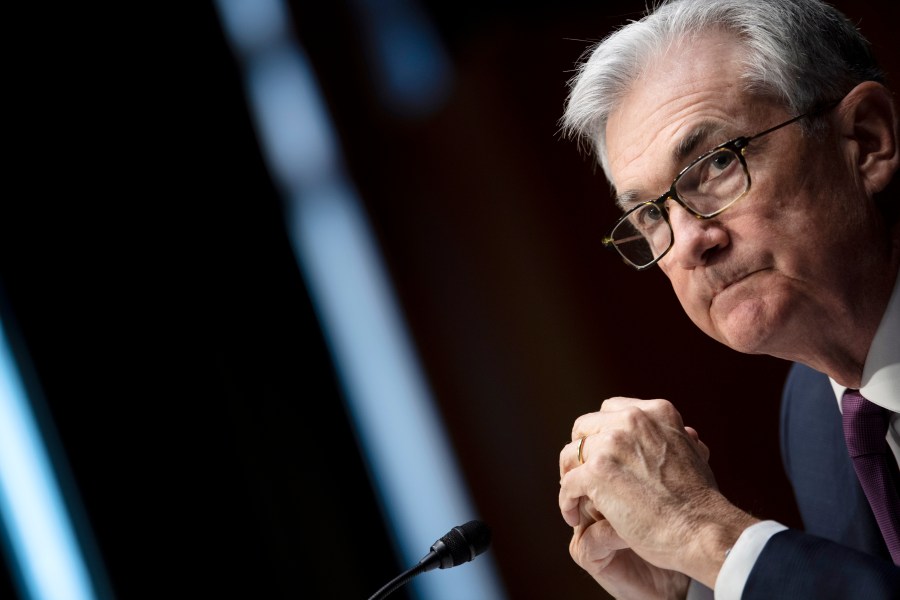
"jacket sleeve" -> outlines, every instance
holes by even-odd
[[[858,598],[869,600],[895,600],[900,598],[900,568],[889,561],[810,534],[788,529],[772,536],[753,568],[744,589],[743,600],[772,600],[781,598],[795,600],[813,598],[820,600]]]

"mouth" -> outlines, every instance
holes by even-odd
[[[734,277],[724,280],[724,283],[714,287],[712,294],[713,299],[734,286],[763,271],[765,269],[759,269],[757,270],[749,271]]]

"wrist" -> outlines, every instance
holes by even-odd
[[[717,577],[729,553],[745,529],[758,522],[758,519],[734,506],[716,491],[715,497],[708,499],[709,505],[694,525],[683,557],[684,563],[679,570],[714,590]]]

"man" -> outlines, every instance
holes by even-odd
[[[612,34],[594,48],[574,78],[563,122],[566,133],[591,143],[625,213],[604,241],[633,268],[662,268],[690,319],[709,336],[740,352],[769,354],[795,362],[783,398],[782,449],[806,530],[795,531],[746,513],[720,494],[707,463],[709,451],[668,401],[612,398],[574,422],[572,441],[560,451],[560,510],[573,531],[570,552],[574,560],[617,598],[702,597],[714,589],[717,598],[900,598],[900,549],[888,549],[900,533],[900,512],[879,508],[856,474],[844,437],[841,409],[849,420],[858,389],[885,421],[875,437],[887,462],[878,480],[889,502],[900,486],[895,470],[900,434],[900,233],[895,198],[887,190],[900,166],[897,111],[865,41],[838,11],[816,0],[674,0]]]

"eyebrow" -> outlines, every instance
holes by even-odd
[[[721,133],[725,128],[722,124],[710,122],[701,122],[690,131],[687,135],[682,138],[672,151],[671,158],[671,162],[676,168],[690,158],[695,158],[700,155],[697,150],[698,147],[713,147],[713,143],[706,141]]]
[[[680,170],[681,166],[690,158],[697,158],[697,147],[713,147],[712,143],[706,141],[714,137],[719,137],[726,127],[718,122],[706,121],[698,124],[687,133],[675,146],[670,155],[670,161],[674,170]],[[618,194],[613,187],[613,194],[617,206],[624,211],[629,209],[639,202],[640,192],[636,190],[626,190]]]

